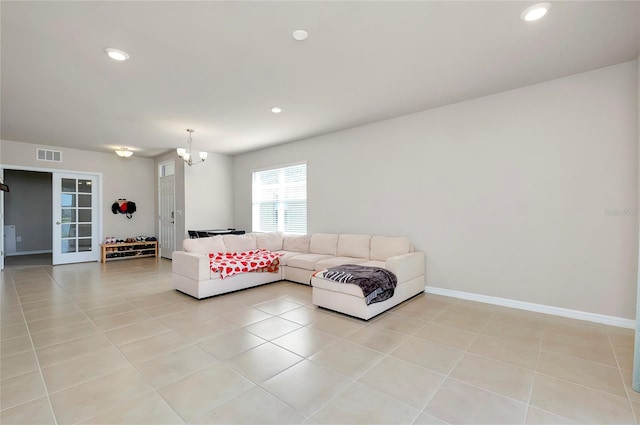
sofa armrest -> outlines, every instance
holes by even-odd
[[[182,251],[174,251],[172,257],[172,272],[197,281],[208,280],[210,277],[210,263],[208,255]]]
[[[386,258],[386,268],[397,276],[398,283],[402,283],[426,274],[425,273],[426,269],[425,256],[423,252],[412,252],[408,253]]]

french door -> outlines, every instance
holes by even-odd
[[[99,246],[99,221],[98,212],[99,188],[98,177],[94,175],[63,173],[52,173],[53,187],[53,236],[52,259],[53,265],[92,261],[98,261],[100,257]]]

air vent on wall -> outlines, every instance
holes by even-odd
[[[44,161],[57,162],[61,162],[62,151],[58,151],[43,149],[37,149],[37,160]]]

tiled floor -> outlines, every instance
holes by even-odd
[[[138,260],[5,270],[1,283],[1,424],[184,424],[377,424],[494,424],[635,423],[640,414],[640,395],[630,389],[633,342],[633,331],[432,295],[422,295],[367,323],[311,306],[311,290],[307,286],[283,282],[199,301],[170,289],[170,261]]]

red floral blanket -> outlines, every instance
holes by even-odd
[[[279,268],[279,257],[283,255],[282,253],[277,253],[261,249],[242,252],[214,253],[209,254],[211,271],[220,272],[222,279],[239,273],[252,272],[277,272]]]

